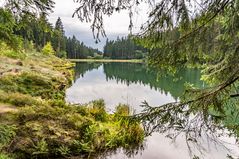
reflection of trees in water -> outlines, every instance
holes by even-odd
[[[134,63],[105,63],[103,64],[104,68],[104,72],[106,76],[106,80],[115,80],[118,82],[124,83],[128,85],[133,84],[131,83],[146,85],[150,86],[150,88],[159,91],[163,94],[164,94],[168,95],[169,93],[176,99],[182,95],[185,89],[184,83],[188,83],[193,84],[197,87],[202,87],[203,83],[200,79],[200,70],[190,69],[184,69],[179,71],[174,75],[170,75],[160,76],[160,78],[157,78],[158,76],[157,72],[153,70],[149,70],[146,65]],[[76,63],[75,74],[75,79],[79,79],[77,78],[83,77],[86,72],[94,69],[98,69],[102,64],[103,63],[95,63],[79,62],[81,63]]]
[[[108,151],[107,150],[101,153],[96,155],[97,156],[92,156],[92,159],[94,158],[95,159],[108,159],[112,158],[109,156],[113,156],[118,154],[122,154],[122,153],[126,155],[128,157],[126,158],[131,158],[139,154],[144,151],[144,150],[146,146],[146,145],[144,142],[143,144],[133,145],[129,145],[126,147],[124,147],[120,149],[116,149]]]
[[[94,69],[98,69],[102,63],[85,62],[84,62],[78,62],[80,63],[76,63],[75,70],[75,80],[79,78],[84,77],[84,75],[85,73]]]
[[[106,75],[107,80],[115,79],[118,82],[127,83],[125,84],[130,85],[132,83],[137,83],[150,86],[151,89],[154,89],[161,92],[162,93],[167,95],[169,93],[176,99],[182,95],[185,89],[184,85],[186,82],[189,83],[193,84],[198,87],[201,87],[203,83],[200,80],[200,72],[199,70],[191,69],[186,69],[178,71],[174,76],[172,75],[161,76],[161,77],[157,79],[157,72],[152,70],[149,71],[146,66],[142,64],[128,63],[106,63],[108,64],[104,64],[104,71]]]

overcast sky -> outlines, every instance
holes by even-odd
[[[99,48],[101,51],[105,43],[106,38],[100,38],[101,42],[97,44],[96,44],[91,31],[89,23],[84,23],[80,22],[77,18],[72,18],[72,15],[74,11],[77,6],[77,3],[74,3],[73,0],[66,1],[60,0],[55,0],[56,4],[55,5],[54,11],[49,17],[49,21],[54,25],[58,17],[61,17],[65,30],[67,36],[71,36],[74,35],[76,36],[78,40],[82,41],[88,46],[90,46],[94,48]],[[108,38],[111,39],[116,39],[118,35],[119,36],[124,36],[128,35],[129,31],[128,28],[129,24],[129,20],[128,11],[125,11],[120,13],[116,13],[112,16],[110,17],[106,16],[104,21],[106,33]],[[140,14],[134,17],[134,24],[135,26],[133,30],[135,32],[137,32],[142,23],[145,22],[146,18],[146,14],[145,7],[140,7],[144,9],[139,9],[138,11]]]

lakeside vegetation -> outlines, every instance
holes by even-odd
[[[46,55],[36,52],[30,53],[22,53],[26,56],[24,59],[14,58],[9,58],[9,54],[0,56],[1,63],[0,88],[0,150],[2,158],[23,158],[66,157],[78,155],[82,157],[110,151],[120,147],[127,149],[128,148],[141,145],[144,138],[144,133],[138,122],[129,124],[123,117],[130,115],[129,107],[125,105],[118,105],[114,114],[108,114],[105,109],[105,105],[103,100],[98,100],[82,105],[72,105],[65,103],[65,89],[71,84],[72,78],[71,63],[66,60],[59,59],[53,55]],[[1,107],[6,106],[10,109],[6,112],[1,112]]]

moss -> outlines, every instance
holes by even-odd
[[[64,90],[65,86],[62,83],[61,79],[53,78],[49,78],[38,73],[34,72],[22,72],[22,73],[16,76],[17,75],[8,75],[1,78],[0,79],[0,89],[3,90],[7,92],[18,92],[23,94],[27,94],[33,96],[39,96],[43,98],[44,99],[64,99]]]
[[[44,102],[46,102],[40,99],[42,98],[35,98],[30,95],[26,94],[22,94],[17,92],[18,93],[5,92],[0,90],[0,101],[5,103],[9,103],[14,105],[17,106],[25,106],[29,105],[27,106],[40,105],[44,105]]]

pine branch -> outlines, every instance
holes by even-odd
[[[232,98],[239,97],[239,92],[238,94],[233,94],[229,96]]]

